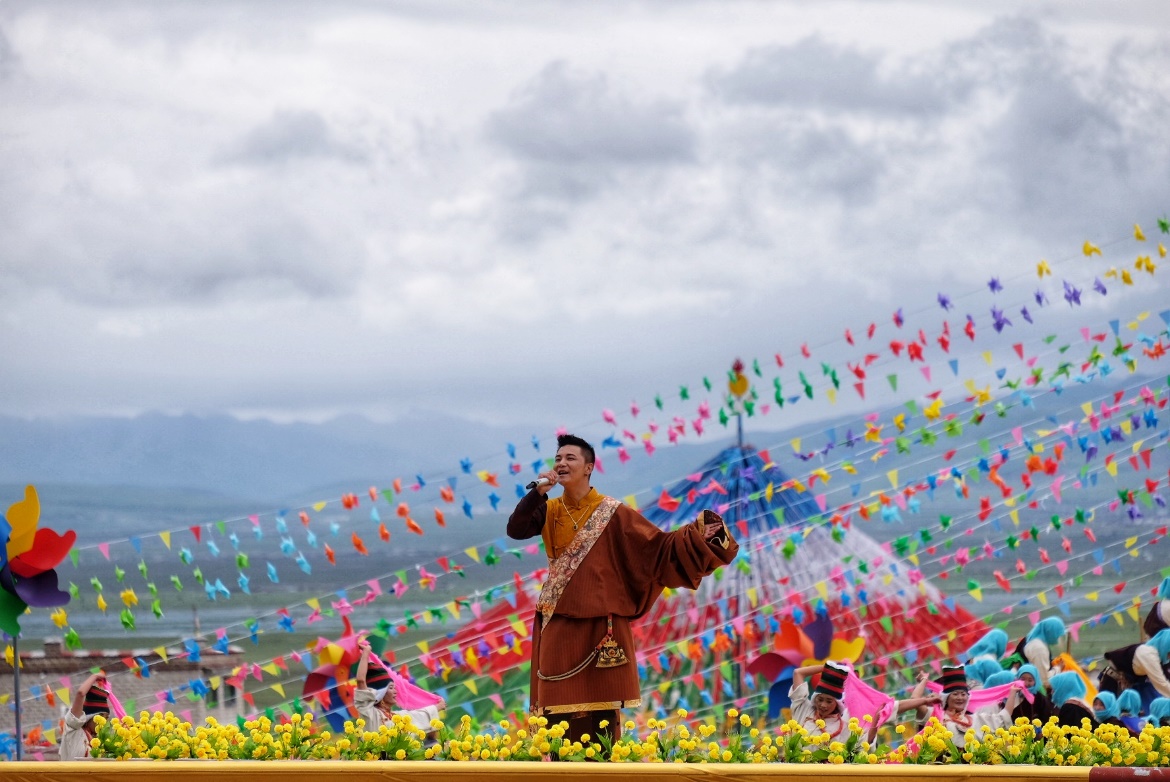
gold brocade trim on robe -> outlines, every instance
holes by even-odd
[[[544,714],[559,714],[583,711],[595,711],[638,707],[642,705],[642,698],[632,700],[583,703],[543,707],[537,715]]]
[[[619,500],[611,497],[605,497],[562,555],[550,562],[549,573],[536,604],[542,615],[542,628],[547,625],[555,610],[556,605],[578,567],[587,555],[621,504]]]

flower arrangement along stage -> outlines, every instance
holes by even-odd
[[[92,757],[115,759],[302,760],[579,761],[752,764],[799,763],[882,765],[907,764],[1170,767],[1170,727],[1146,727],[1137,735],[1106,723],[1095,729],[1062,727],[1054,719],[1046,725],[1021,719],[1008,728],[968,732],[963,749],[956,746],[951,733],[935,720],[895,748],[866,741],[867,729],[855,718],[850,720],[848,734],[831,741],[827,735],[813,737],[793,720],[767,732],[753,725],[750,717],[731,709],[722,724],[687,722],[687,712],[680,710],[670,721],[651,719],[641,735],[629,721],[620,739],[612,743],[606,735],[571,740],[565,734],[567,723],[552,724],[546,717],[531,717],[522,725],[503,722],[488,732],[475,732],[468,716],[452,726],[436,720],[424,729],[400,714],[377,731],[367,731],[362,720],[347,723],[339,735],[318,729],[311,714],[295,714],[280,724],[266,718],[223,726],[211,718],[198,728],[168,712],[109,720],[99,716],[91,748]],[[898,725],[897,734],[906,735],[905,726]]]

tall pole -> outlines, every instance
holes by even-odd
[[[738,521],[741,514],[740,508],[742,476],[746,460],[744,449],[743,422],[743,413],[736,412],[737,426],[737,437],[738,463],[732,478],[734,482],[731,495],[732,521],[733,528]],[[746,652],[742,629],[737,633],[736,646],[737,652],[733,666],[733,670],[736,678],[735,689],[737,700],[743,698],[743,673],[741,661]],[[746,592],[742,592],[736,596],[738,614],[742,616],[747,612],[740,602],[744,600]]]
[[[21,717],[21,695],[20,672],[20,660],[18,636],[14,636],[12,641],[13,651],[13,670],[14,692],[16,752],[16,761],[22,760],[23,740]]]

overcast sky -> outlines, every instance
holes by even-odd
[[[571,422],[725,368],[736,355],[767,357],[906,307],[926,307],[940,289],[960,294],[1034,269],[1038,258],[1075,258],[1084,239],[1124,236],[1170,209],[1170,12],[1164,2],[544,2],[35,2],[5,1],[0,15],[0,413],[24,416],[189,411],[314,420],[342,412],[388,419],[433,409],[494,423]],[[1162,277],[1133,292],[1121,312],[1170,301]]]

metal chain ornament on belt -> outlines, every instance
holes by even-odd
[[[568,679],[578,674],[586,668],[595,660],[598,668],[614,668],[627,664],[629,660],[624,650],[616,641],[613,636],[612,615],[608,615],[607,620],[607,633],[586,659],[572,669],[562,674],[554,675],[546,675],[537,669],[537,677],[543,681],[560,681]]]

